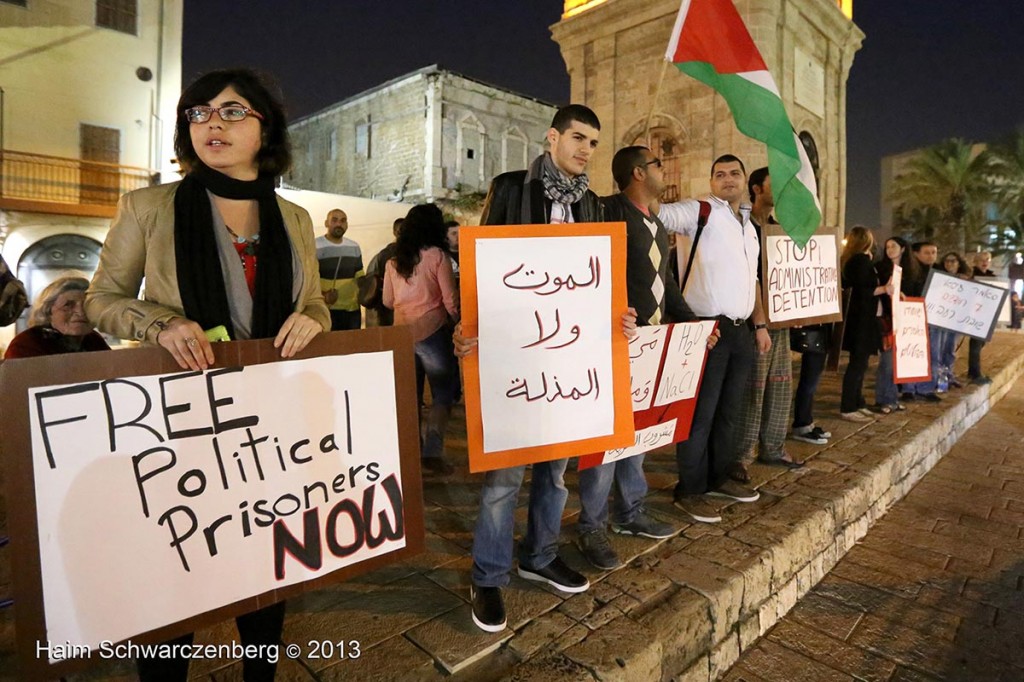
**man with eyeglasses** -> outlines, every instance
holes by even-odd
[[[753,364],[754,352],[767,353],[771,345],[760,300],[758,273],[760,249],[755,230],[750,221],[750,204],[742,204],[747,188],[745,169],[740,158],[726,154],[715,160],[711,166],[710,194],[705,201],[689,200],[660,206],[659,216],[667,228],[684,237],[678,241],[682,297],[699,318],[717,320],[721,337],[706,359],[689,438],[676,446],[679,478],[673,504],[697,522],[718,523],[723,519],[708,497],[744,502],[759,500],[758,492],[728,477],[736,462],[736,437],[739,428],[738,417],[744,401],[747,379]]]
[[[322,291],[330,312],[332,323],[332,331],[345,330],[358,330],[361,326],[361,313],[358,297],[358,288],[357,279],[364,275],[361,249],[356,242],[345,237],[348,227],[348,216],[343,210],[336,208],[329,212],[325,220],[326,234],[316,239],[316,253],[319,264]]]
[[[620,192],[602,199],[605,221],[626,223],[627,236],[626,285],[629,306],[637,310],[637,325],[653,325],[694,320],[695,316],[683,300],[681,293],[669,270],[670,251],[668,232],[649,206],[660,198],[666,187],[661,160],[646,146],[630,146],[617,151],[612,162],[612,174]],[[649,488],[643,470],[645,455],[641,454],[582,470],[579,475],[581,510],[578,522],[578,541],[581,552],[590,563],[601,570],[611,570],[622,565],[610,543],[607,533],[610,493],[614,484],[612,528],[615,533],[657,539],[672,537],[679,530],[648,515],[642,506]],[[717,339],[712,337],[707,344],[712,347]]]

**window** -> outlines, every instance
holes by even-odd
[[[134,35],[137,35],[137,0],[96,0],[96,26]]]
[[[469,159],[474,159],[474,150],[470,148],[466,150],[466,158]]]
[[[372,154],[370,134],[370,122],[358,124],[356,127],[356,140],[355,142],[357,155],[367,159],[371,158]]]

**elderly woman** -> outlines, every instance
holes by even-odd
[[[30,314],[29,328],[15,336],[5,352],[5,359],[22,358],[67,353],[109,350],[109,346],[99,334],[95,332],[85,313],[84,302],[89,282],[85,278],[76,276],[64,276],[57,279],[42,290]]]
[[[183,369],[207,369],[215,359],[205,331],[223,326],[231,339],[273,338],[283,357],[293,357],[316,335],[330,328],[330,317],[321,292],[312,225],[307,211],[276,196],[274,178],[288,169],[291,159],[282,105],[254,73],[244,69],[209,72],[190,85],[178,101],[174,148],[186,176],[181,182],[138,190],[122,197],[85,302],[88,313],[102,331],[164,347]],[[285,608],[282,602],[236,618],[243,644],[270,645],[280,641]],[[186,679],[189,659],[139,659],[141,680]],[[245,658],[242,670],[245,680],[272,680],[277,659]],[[143,277],[145,282],[145,301],[137,298]],[[190,634],[175,643],[192,642]]]

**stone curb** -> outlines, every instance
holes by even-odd
[[[837,467],[822,451],[820,469],[805,475],[786,473],[760,487],[763,493],[786,495],[722,534],[713,527],[696,526],[614,574],[616,584],[650,583],[654,578],[671,581],[669,587],[564,649],[560,647],[529,659],[511,671],[510,680],[657,680],[683,682],[710,682],[719,678],[765,633],[835,566],[848,550],[950,450],[957,440],[997,403],[1024,372],[1024,354],[1010,360],[993,378],[992,384],[969,391],[893,452],[870,452],[872,440],[894,435],[902,429],[879,420],[856,434],[865,438],[858,452],[831,455],[844,464]]]

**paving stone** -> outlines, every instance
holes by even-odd
[[[754,612],[771,594],[772,567],[772,557],[770,551],[749,545],[724,536],[707,536],[695,542],[687,548],[687,553],[691,555],[733,570],[742,574],[744,583],[743,604],[740,613],[741,618]]]
[[[911,578],[895,576],[891,574],[850,561],[841,561],[833,570],[831,574],[850,581],[870,586],[906,599],[915,599],[921,588],[921,583]]]
[[[845,640],[850,635],[862,616],[863,612],[836,601],[826,598],[815,592],[805,596],[788,614],[787,619],[806,626],[838,640]]]
[[[767,635],[768,639],[833,668],[850,674],[859,680],[865,680],[869,682],[883,682],[889,679],[896,666],[893,662],[828,636],[819,631],[786,619],[774,627]]]
[[[878,617],[873,614],[866,614],[848,640],[851,645],[857,646],[900,663],[941,676],[948,663],[947,650],[956,634],[956,628],[928,628],[918,623],[903,625],[899,619]]]
[[[510,682],[594,682],[595,678],[583,667],[560,654],[531,660],[524,664],[515,668],[509,676],[502,678]]]
[[[670,579],[664,576],[653,568],[641,565],[635,565],[622,570],[613,572],[604,582],[616,587],[622,592],[629,595],[643,603],[653,599],[662,592],[670,587],[672,583]]]
[[[663,668],[667,671],[681,671],[686,669],[710,648],[713,627],[710,614],[710,604],[706,597],[688,588],[681,588],[653,609],[635,618],[657,636],[662,645],[664,656]]]
[[[578,624],[577,621],[556,610],[545,614],[532,620],[519,631],[511,640],[508,645],[509,650],[522,660],[526,660],[542,649],[549,647],[563,634]]]
[[[585,668],[600,680],[609,682],[659,679],[662,674],[662,644],[652,631],[628,617],[622,616],[606,624],[578,644],[565,650],[563,655]]]
[[[344,600],[320,611],[306,613],[299,617],[294,613],[286,614],[284,641],[301,643],[313,640],[322,640],[329,633],[329,639],[356,640],[367,650],[393,636],[407,631],[442,614],[449,612],[464,603],[454,595],[422,576],[417,575],[388,585],[386,589]],[[306,660],[307,665],[316,670],[323,668],[323,661]]]
[[[726,637],[720,641],[712,650],[709,657],[709,662],[710,668],[709,675],[710,679],[718,679],[739,659],[740,653],[739,636],[737,632],[733,631]]]
[[[967,599],[996,607],[997,609],[1014,611],[1018,613],[1024,613],[1024,592],[987,582],[971,577],[967,581],[962,594]]]
[[[714,641],[720,641],[729,631],[738,620],[743,603],[744,582],[742,574],[714,563],[681,552],[662,561],[654,570],[679,585],[690,587],[707,598],[711,608],[710,614],[714,628],[712,637]]]
[[[938,682],[938,678],[914,670],[903,666],[898,666],[889,682]]]
[[[429,655],[402,636],[395,636],[374,647],[363,652],[358,658],[339,661],[319,671],[316,678],[322,682],[340,682],[350,680],[358,680],[368,682],[389,682],[393,681],[424,682],[443,679],[443,674],[435,667],[433,659]]]
[[[514,631],[510,628],[498,633],[484,633],[472,621],[470,605],[464,605],[417,626],[408,631],[406,637],[426,652],[449,673],[454,673],[475,663],[500,647],[503,642],[514,636]]]
[[[762,640],[759,644],[744,655],[743,661],[746,668],[755,671],[758,677],[766,682],[792,682],[796,680],[813,680],[817,682],[851,682],[855,679],[850,675],[833,669],[793,650],[770,641]]]

